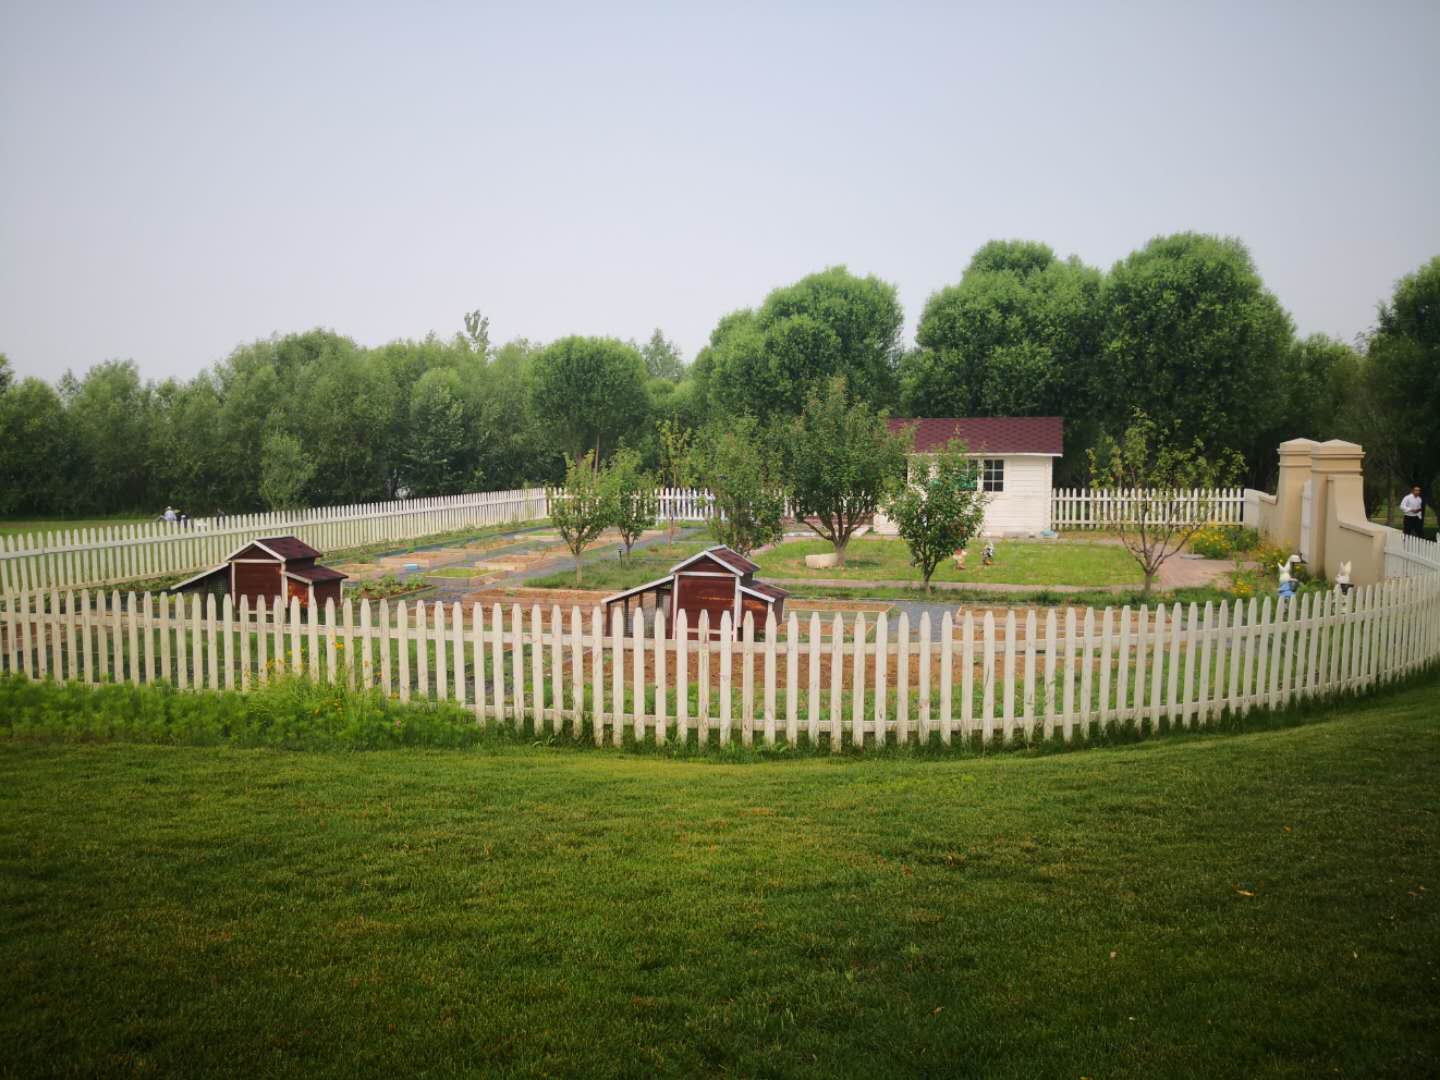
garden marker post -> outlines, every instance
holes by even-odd
[[[929,744],[931,725],[931,694],[932,628],[930,612],[926,610],[921,613],[919,625],[919,691],[918,742],[922,747]]]

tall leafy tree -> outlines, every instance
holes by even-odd
[[[677,382],[683,377],[685,365],[679,347],[667,339],[658,327],[640,349],[648,374],[651,378]]]
[[[264,438],[260,463],[260,494],[267,508],[273,511],[295,509],[307,505],[306,492],[314,470],[313,460],[298,437],[282,431],[273,431]]]
[[[719,409],[732,414],[747,413],[763,418],[800,413],[809,389],[835,375],[845,375],[854,395],[878,408],[893,405],[898,392],[897,371],[903,315],[895,287],[872,276],[860,278],[838,265],[771,292],[757,311],[740,311],[724,317],[713,334],[701,374],[709,400]]]
[[[857,529],[870,522],[889,492],[903,479],[910,434],[891,434],[884,416],[864,402],[851,400],[844,376],[837,376],[822,387],[812,388],[803,413],[781,427],[779,434],[784,453],[783,476],[795,516],[833,545],[839,567],[844,567],[848,543]]]
[[[649,404],[645,389],[646,373],[644,361],[637,349],[613,338],[577,337],[562,338],[544,349],[534,361],[532,389],[536,413],[548,423],[557,443],[573,461],[592,450],[597,463],[627,435],[646,427]]]
[[[1116,265],[1105,282],[1104,401],[1112,429],[1124,427],[1132,409],[1139,409],[1187,443],[1198,438],[1241,451],[1252,475],[1262,475],[1275,451],[1268,441],[1286,388],[1281,378],[1293,335],[1292,321],[1263,283],[1245,246],[1238,239],[1183,233],[1157,238]]]
[[[1401,485],[1418,483],[1430,490],[1440,484],[1440,255],[1397,283],[1393,298],[1379,308],[1378,324],[1369,342],[1366,377],[1372,396],[1393,428],[1397,444],[1396,465]]]
[[[1102,274],[1073,258],[1059,261],[1047,245],[1025,241],[991,241],[975,253],[960,282],[930,296],[917,329],[917,348],[902,360],[902,407],[908,416],[1061,415],[1073,420],[1086,414],[1091,399],[1100,342]]]

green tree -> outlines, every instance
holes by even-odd
[[[689,487],[692,468],[691,458],[693,430],[683,429],[670,418],[660,420],[657,426],[662,481],[665,487],[674,490]],[[675,502],[672,498],[668,504],[670,512],[666,515],[668,544],[673,547],[675,540]]]
[[[628,556],[635,542],[645,530],[654,526],[659,510],[655,476],[643,468],[640,456],[634,449],[622,448],[614,454],[605,470],[605,482],[611,486],[614,508],[614,523],[620,534]]]
[[[93,366],[81,378],[68,373],[60,379],[60,392],[67,416],[67,430],[71,443],[72,472],[69,482],[66,509],[110,513],[153,506],[159,497],[150,491],[150,475],[146,468],[152,409],[152,389],[142,382],[134,362],[110,361]]]
[[[1102,274],[1074,259],[1058,260],[1046,245],[1022,241],[992,241],[977,251],[959,282],[930,296],[917,329],[918,348],[904,357],[901,366],[903,410],[911,416],[1084,415],[1091,400],[1100,344]]]
[[[791,499],[793,514],[834,547],[839,567],[844,568],[848,543],[856,530],[871,520],[890,490],[903,477],[911,433],[890,434],[884,416],[863,401],[851,401],[844,376],[836,376],[823,387],[811,388],[803,414],[782,425],[779,439],[784,452],[782,477]]]
[[[762,418],[800,413],[809,389],[835,375],[844,375],[854,395],[876,407],[891,407],[898,394],[897,372],[903,316],[895,287],[872,276],[860,278],[838,265],[771,292],[758,311],[741,311],[725,316],[712,334],[700,375],[709,400],[717,410],[732,414],[748,413]]]
[[[306,491],[315,470],[312,459],[298,438],[281,430],[268,433],[263,442],[260,463],[260,494],[267,508],[273,511],[296,509],[307,505]]]
[[[1209,458],[1198,438],[1187,444],[1177,432],[1178,425],[1166,428],[1137,409],[1118,441],[1107,436],[1090,453],[1092,487],[1140,491],[1132,518],[1117,525],[1120,539],[1139,564],[1144,574],[1144,592],[1148,597],[1160,567],[1213,519],[1213,500],[1203,493],[1235,484],[1244,466],[1243,459],[1235,450],[1224,450]]]
[[[1270,469],[1275,447],[1269,441],[1286,389],[1281,380],[1293,335],[1292,321],[1262,281],[1245,246],[1239,240],[1189,233],[1157,238],[1116,265],[1106,281],[1103,296],[1106,315],[1104,350],[1105,378],[1100,401],[1109,403],[1106,423],[1112,430],[1124,425],[1132,408],[1141,410],[1186,443],[1199,438],[1240,450],[1256,479]]]
[[[575,584],[582,584],[582,557],[585,547],[600,536],[614,521],[617,515],[614,483],[597,469],[593,451],[571,461],[567,468],[564,486],[549,490],[549,517],[575,560]]]
[[[569,337],[558,340],[545,348],[533,362],[532,383],[535,412],[549,423],[556,441],[573,461],[592,449],[597,467],[604,453],[617,446],[624,436],[645,426],[649,406],[645,388],[646,374],[644,361],[636,348],[611,338]]]
[[[776,541],[783,535],[784,493],[780,477],[774,467],[774,459],[757,421],[747,414],[729,420],[712,422],[698,433],[694,457],[695,472],[701,484],[709,489],[715,499],[708,525],[715,539],[743,555],[758,547]]]
[[[465,339],[470,349],[482,358],[488,357],[490,351],[489,318],[477,309],[464,314]]]
[[[1399,281],[1392,299],[1380,307],[1377,327],[1370,339],[1365,375],[1371,395],[1396,438],[1396,478],[1402,486],[1418,483],[1432,490],[1440,480],[1440,255]]]
[[[19,381],[0,393],[0,514],[32,513],[49,514],[65,508],[57,498],[57,479],[72,474],[69,459],[73,445],[63,404],[54,388],[42,380],[31,377]]]
[[[986,496],[980,491],[978,463],[967,456],[967,448],[961,440],[953,440],[944,451],[916,462],[922,474],[898,488],[885,510],[909,548],[912,563],[922,572],[927,595],[931,590],[931,578],[941,563],[967,544],[983,524]]]
[[[647,343],[639,348],[643,358],[648,375],[653,379],[661,379],[671,382],[679,382],[684,376],[685,365],[679,347],[665,338],[661,330],[656,328]]]
[[[454,369],[436,368],[426,373],[415,386],[410,399],[408,435],[402,454],[406,487],[416,496],[454,494],[476,485],[477,477],[465,468],[466,430],[465,408],[458,387],[459,378]]]

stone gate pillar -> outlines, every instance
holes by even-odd
[[[1274,543],[1291,551],[1298,550],[1300,543],[1302,494],[1305,483],[1312,478],[1312,456],[1318,444],[1311,439],[1297,438],[1281,443],[1278,448],[1279,472],[1276,491],[1275,524],[1271,529],[1269,539]],[[1317,516],[1316,521],[1323,524],[1324,519]]]
[[[1312,450],[1312,491],[1311,562],[1312,572],[1321,573],[1333,581],[1340,559],[1331,555],[1336,542],[1335,531],[1341,521],[1368,526],[1363,500],[1363,448],[1357,444],[1337,439],[1318,444]]]

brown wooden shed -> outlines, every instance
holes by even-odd
[[[322,553],[292,535],[263,538],[247,543],[228,556],[223,563],[174,586],[171,591],[213,591],[220,595],[229,594],[237,605],[243,596],[248,598],[253,608],[262,596],[270,605],[277,596],[298,599],[302,606],[307,605],[312,588],[318,606],[330,600],[340,603],[341,583],[348,575],[315,563]]]
[[[734,632],[739,637],[746,612],[753,614],[757,636],[763,635],[768,614],[773,611],[777,622],[783,619],[784,600],[789,596],[784,589],[753,579],[759,566],[726,546],[718,545],[696,554],[673,567],[667,576],[606,598],[602,601],[608,626],[615,605],[621,605],[626,627],[631,627],[632,611],[665,610],[668,634],[673,636],[676,617],[681,609],[686,611],[690,637],[697,636],[701,611],[709,612],[711,636],[719,636],[721,618],[727,612],[731,615]]]

